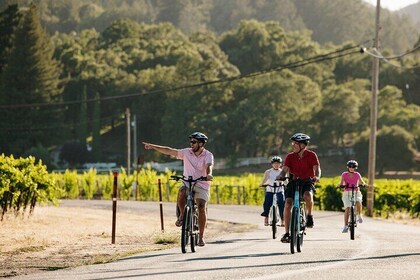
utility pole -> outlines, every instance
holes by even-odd
[[[130,161],[131,157],[131,147],[130,143],[131,139],[130,132],[131,132],[130,115],[130,109],[128,108],[126,108],[126,114],[125,112],[126,117],[126,121],[127,137],[126,136],[127,140],[127,174],[130,175],[130,169],[131,165]]]
[[[137,115],[133,114],[131,125],[133,130],[133,137],[132,141],[133,149],[132,162],[135,163],[136,163],[137,159],[137,131],[136,116]]]
[[[379,67],[379,60],[377,57],[373,57],[372,64],[372,90],[371,105],[370,128],[369,150],[368,167],[368,180],[367,203],[367,215],[372,217],[373,213],[374,197],[374,192],[376,161],[376,154],[377,120],[378,94]],[[374,49],[379,50],[380,10],[380,0],[377,0],[376,13],[375,32]]]

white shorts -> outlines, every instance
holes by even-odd
[[[209,190],[203,188],[197,185],[195,185],[194,189],[195,195],[195,199],[202,199],[207,202],[210,200],[210,194]],[[183,185],[180,188],[180,190],[185,188],[186,190],[187,188],[187,186]]]
[[[344,191],[342,196],[342,200],[345,208],[351,207],[351,200],[352,192],[350,191]],[[355,192],[355,196],[354,198],[356,202],[358,202],[362,203],[363,197],[362,193],[360,191],[356,191],[358,192]]]

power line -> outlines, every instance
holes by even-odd
[[[78,104],[85,102],[87,103],[130,98],[146,95],[162,93],[206,86],[222,83],[231,82],[242,79],[250,78],[259,76],[274,72],[281,71],[287,69],[292,69],[305,66],[310,64],[317,63],[361,52],[360,45],[353,45],[324,54],[279,66],[243,75],[240,75],[233,77],[209,81],[188,85],[170,88],[154,90],[140,93],[129,94],[113,96],[103,97],[99,99],[76,100],[53,103],[32,103],[22,104],[0,105],[0,109],[12,109],[41,107],[64,106]],[[350,51],[354,49],[358,50]]]
[[[0,127],[0,131],[23,133],[31,133],[37,131],[46,131],[56,129],[60,129],[69,128],[69,124],[67,122],[67,124],[51,126],[45,126],[35,127],[35,129],[32,125],[29,127]],[[109,120],[115,120],[124,119],[124,116],[121,114],[112,114],[114,115],[104,117],[97,119],[96,120],[104,121]],[[81,122],[76,122],[71,124],[72,129],[77,129],[79,126],[90,123],[90,121],[80,121]],[[95,121],[95,120],[91,120],[91,121]]]
[[[387,57],[383,56],[380,52],[380,51],[375,48],[373,48],[373,50],[375,53],[370,52],[365,49],[362,50],[371,56],[382,60],[388,64],[399,68],[411,70],[409,69],[415,69],[420,68],[420,65],[411,67],[403,66],[395,64],[388,60],[394,59],[401,58],[416,51],[416,50],[420,48],[420,45],[418,45],[418,46],[407,52],[403,54],[397,56]]]
[[[381,54],[377,48],[373,48],[373,51],[377,53],[377,55],[366,50],[368,49],[364,48],[363,47],[363,51],[372,56],[380,59],[384,59],[389,60],[394,59],[401,58],[409,54],[413,53],[417,50],[420,49],[420,44],[418,45],[412,49],[407,51],[408,52],[403,53],[399,55],[392,56],[386,57]]]

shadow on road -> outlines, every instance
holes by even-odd
[[[379,256],[365,257],[345,259],[337,259],[314,261],[293,262],[285,263],[279,263],[260,265],[239,266],[221,267],[216,267],[205,269],[201,268],[199,272],[209,272],[225,270],[252,269],[261,269],[280,266],[291,266],[302,265],[306,266],[309,264],[320,264],[325,263],[325,264],[337,262],[344,262],[366,260],[383,259],[387,259],[420,256],[420,253],[407,253],[401,254]],[[122,269],[119,271],[125,272],[130,271],[138,271],[138,273],[134,273],[130,275],[111,277],[92,278],[92,280],[118,279],[127,278],[127,279],[132,278],[153,276],[164,275],[170,275],[188,273],[193,273],[198,271],[194,269],[172,270],[170,271],[150,273],[141,273],[140,270],[145,270],[143,269]],[[230,256],[211,258],[203,258],[200,260],[210,260],[232,258],[240,258],[259,257],[264,255],[262,254],[257,254],[253,255],[235,256]],[[114,273],[119,270],[110,270],[108,273]],[[283,255],[275,253],[271,255]],[[190,259],[189,261],[193,261],[198,259]],[[106,271],[102,271],[102,273],[106,273]],[[185,261],[189,260],[182,260]]]

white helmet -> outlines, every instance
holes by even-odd
[[[305,144],[306,145],[308,145],[310,138],[308,135],[301,133],[297,133],[293,135],[290,139],[293,141]]]

